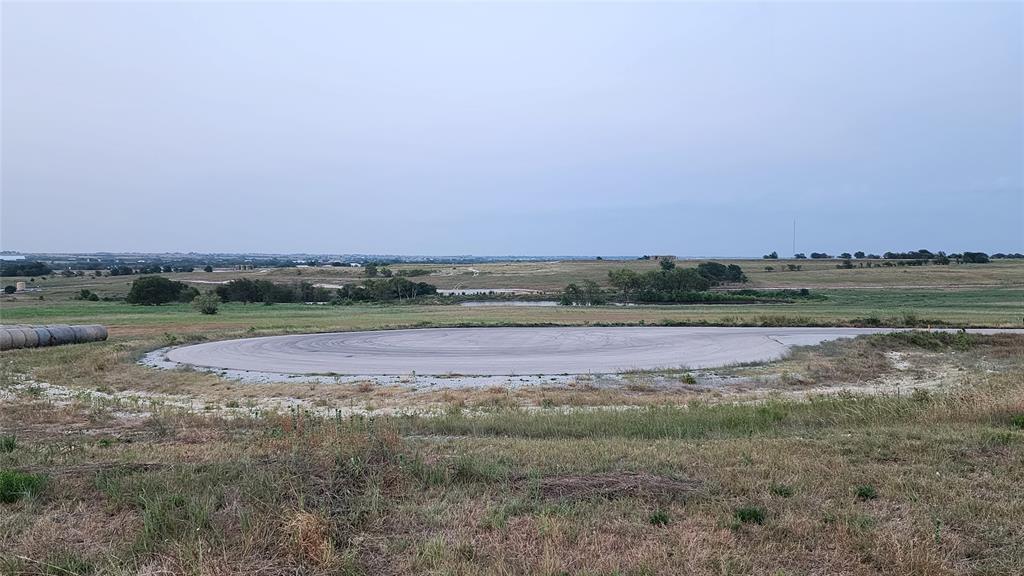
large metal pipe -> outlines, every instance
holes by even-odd
[[[78,326],[60,325],[44,325],[42,326],[0,326],[0,350],[6,350],[33,347],[39,347],[106,340],[108,336],[106,327],[99,325],[82,325]]]

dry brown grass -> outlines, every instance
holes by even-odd
[[[490,426],[435,432],[427,418],[321,418],[298,411],[229,418],[198,407],[191,412],[143,404],[109,405],[84,395],[59,404],[30,389],[10,387],[17,376],[6,372],[0,390],[0,433],[17,435],[17,449],[0,455],[0,468],[47,474],[50,480],[41,497],[0,505],[0,573],[153,574],[697,574],[975,575],[1024,573],[1024,539],[1021,535],[1024,433],[1015,423],[1024,413],[1024,337],[1000,336],[980,340],[966,349],[925,349],[890,341],[879,344],[861,340],[801,351],[782,363],[732,369],[753,379],[785,371],[807,373],[817,387],[903,375],[930,379],[943,372],[945,386],[922,393],[736,404],[743,396],[645,389],[652,375],[633,374],[640,389],[604,390],[600,378],[582,378],[574,388],[523,390],[505,387],[428,392],[418,399],[463,415],[444,418]],[[40,364],[38,370],[79,388],[129,386],[148,370],[131,368],[132,350],[97,347],[58,355],[64,366]],[[136,382],[137,387],[210,386],[204,401],[222,402],[240,391],[205,374],[180,372]],[[681,406],[666,419],[659,410],[519,410],[519,406],[571,406],[659,403]],[[374,396],[382,390],[353,383],[343,393],[382,403],[403,398]],[[557,416],[593,423],[586,435],[551,425]],[[763,524],[737,521],[741,507],[763,510]],[[913,367],[902,371],[879,362],[895,351]],[[701,420],[703,428],[686,435],[673,428]],[[858,487],[868,485],[878,494],[874,499],[857,498]]]
[[[699,488],[700,482],[688,481],[645,473],[629,472],[621,472],[609,474],[555,476],[544,478],[538,484],[540,494],[546,498],[555,499],[602,498],[610,499],[627,497],[640,498],[674,498],[693,492]]]

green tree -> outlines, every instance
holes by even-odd
[[[664,259],[659,261],[659,265],[662,271],[669,271],[673,270],[676,266],[675,262],[671,260]]]
[[[978,263],[980,264],[989,263],[989,258],[987,254],[982,252],[972,252],[964,251],[962,254],[961,259],[963,263]]]
[[[171,280],[161,276],[142,276],[133,281],[127,297],[127,302],[132,304],[151,305],[158,305],[179,300],[184,296],[191,300],[194,296],[193,292],[198,293],[194,288],[187,287],[184,283]]]
[[[208,273],[209,273],[213,272],[213,268],[211,265],[207,265],[204,267],[204,271]]]

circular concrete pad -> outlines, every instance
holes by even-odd
[[[415,373],[425,375],[453,374],[470,375],[499,375],[613,373],[634,369],[701,368],[775,359],[783,355],[792,345],[812,345],[828,340],[886,331],[881,329],[831,328],[631,327],[562,327],[554,328],[462,328],[377,331],[278,336],[213,342],[171,349],[166,357],[176,363],[213,368],[298,374],[391,375]]]

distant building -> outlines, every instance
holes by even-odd
[[[661,260],[673,261],[677,260],[677,257],[673,255],[653,255],[655,256],[651,256],[651,259],[656,261]]]

